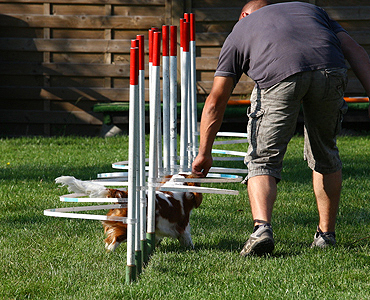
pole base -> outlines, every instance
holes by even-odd
[[[141,240],[141,249],[142,259],[142,263],[145,265],[143,266],[147,265],[149,259],[148,258],[148,249],[147,240],[145,239],[146,240]]]
[[[147,233],[147,251],[149,257],[154,251],[155,247],[155,233]]]
[[[126,284],[130,284],[134,282],[136,279],[136,266],[134,265],[127,265],[126,268]]]
[[[142,272],[142,252],[141,250],[137,250],[136,252],[135,250],[135,262],[137,270],[137,275],[140,275]]]

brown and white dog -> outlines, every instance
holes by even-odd
[[[192,209],[199,207],[202,201],[202,194],[191,192],[178,192],[156,191],[155,206],[155,229],[156,242],[158,243],[165,237],[170,237],[178,240],[182,246],[194,248],[191,237],[189,220]],[[119,189],[108,189],[100,184],[78,180],[71,176],[62,176],[55,179],[56,183],[68,186],[69,191],[77,193],[83,193],[92,197],[127,198],[127,192]],[[108,251],[114,251],[122,242],[126,241],[127,235],[127,225],[121,222],[115,221],[102,221],[105,233],[107,237],[105,240],[105,246]],[[165,186],[178,185],[199,186],[199,183],[183,182],[176,182],[175,178],[195,178],[194,174],[180,173],[182,174],[170,175],[165,177],[161,185]],[[121,208],[117,209],[111,209],[106,215],[110,216],[127,217],[127,208]]]

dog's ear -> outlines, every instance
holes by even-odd
[[[192,200],[194,204],[194,208],[198,208],[202,203],[203,198],[203,194],[199,193],[191,193],[192,195],[191,200]]]
[[[127,191],[125,191],[117,189],[110,189],[109,188],[107,197],[110,198],[128,198],[128,194]]]
[[[202,193],[192,193],[193,198],[192,199],[194,203],[195,208],[197,208],[201,205],[203,197]],[[195,175],[197,174],[190,173],[192,174],[188,174],[184,175],[186,179],[187,178],[200,178],[200,176]],[[200,183],[196,182],[187,182],[186,185],[191,186],[200,186]]]
[[[195,204],[195,208],[197,208],[201,205],[203,197],[202,193],[192,193],[194,194],[194,198],[193,200]]]
[[[191,173],[192,174],[187,174],[185,175],[184,173],[184,177],[187,178],[201,178],[195,174]],[[187,182],[186,185],[191,186],[200,186],[200,183],[196,182]]]
[[[163,185],[164,184],[172,178],[172,175],[166,175],[162,178],[162,182],[161,180],[160,185]]]

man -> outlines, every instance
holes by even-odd
[[[274,248],[274,242],[271,221],[273,207],[277,192],[277,184],[281,178],[282,161],[289,141],[294,133],[298,114],[302,102],[305,122],[305,158],[313,172],[313,186],[319,214],[319,222],[312,246],[324,248],[335,244],[335,225],[341,190],[342,176],[341,172],[342,166],[336,144],[336,136],[340,128],[341,119],[347,108],[343,95],[347,81],[345,59],[347,59],[366,91],[370,96],[370,62],[366,51],[354,41],[338,23],[330,19],[324,10],[311,4],[300,2],[279,3],[270,5],[269,0],[251,0],[243,7],[239,20],[223,45],[211,92],[207,99],[203,110],[200,128],[200,140],[199,153],[192,165],[192,170],[195,174],[206,176],[213,162],[211,152],[214,139],[221,125],[228,98],[243,72],[254,80],[256,84],[251,96],[251,106],[249,110],[248,134],[249,146],[245,161],[248,168],[248,175],[245,180],[247,187],[254,224],[254,230],[241,252],[242,256],[271,253]]]

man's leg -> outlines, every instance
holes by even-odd
[[[322,232],[335,232],[335,225],[339,204],[341,190],[342,178],[342,174],[341,170],[337,171],[337,172],[329,174],[321,174],[317,172],[313,171],[313,187],[316,198],[319,216],[319,227]]]
[[[271,219],[273,207],[276,198],[277,192],[277,187],[276,180],[274,177],[267,175],[262,175],[253,177],[248,180],[248,192],[251,209],[254,222],[254,225],[261,225],[267,223],[271,223]]]
[[[301,99],[305,93],[300,91],[302,73],[290,77],[275,85],[267,89],[261,89],[257,87],[253,90],[251,97],[251,105],[248,111],[248,134],[249,146],[245,161],[248,167],[248,176],[245,182],[248,186],[248,191],[253,219],[255,226],[253,232],[245,244],[241,252],[241,256],[255,255],[260,255],[272,253],[274,246],[273,231],[270,223],[272,215],[273,206],[276,198],[277,190],[277,182],[281,179],[282,162],[289,142],[295,131],[296,123],[300,108]]]
[[[253,232],[241,251],[241,256],[246,256],[255,254],[260,255],[271,253],[274,248],[274,242],[272,229],[270,225],[273,207],[276,198],[277,190],[277,186],[275,177],[268,175],[260,175],[249,178],[248,183],[248,191],[251,209],[255,227]]]
[[[347,109],[347,105],[343,98],[347,78],[345,69],[334,69],[317,70],[312,73],[312,83],[309,91],[303,99],[303,109],[305,121],[305,152],[304,154],[309,166],[313,171],[313,187],[317,202],[319,217],[319,224],[311,247],[317,247],[324,248],[331,245],[335,245],[335,226],[339,203],[341,189],[342,175],[342,166],[336,142],[336,137],[340,131],[342,118]]]

